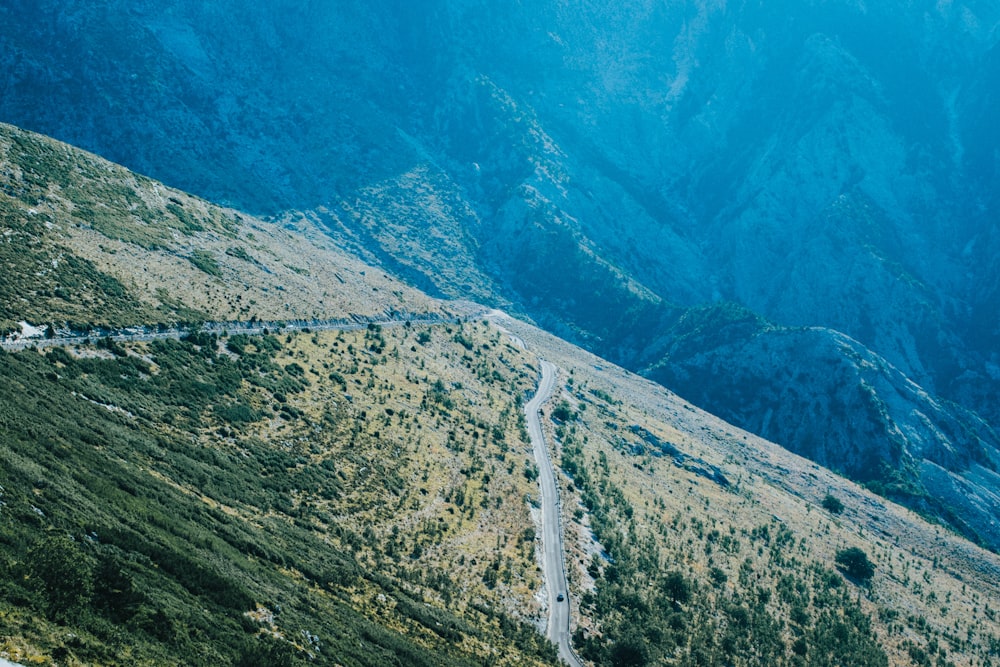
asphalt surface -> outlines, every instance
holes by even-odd
[[[585,667],[571,649],[570,618],[570,602],[565,569],[564,549],[561,526],[558,496],[554,472],[542,428],[540,412],[541,406],[550,398],[555,385],[556,367],[549,362],[542,360],[539,386],[534,396],[525,406],[524,410],[535,459],[539,470],[542,518],[543,574],[547,583],[549,614],[547,635],[550,640],[557,644],[560,658],[571,667]],[[564,597],[563,602],[556,599],[561,593]]]
[[[53,338],[37,337],[0,339],[0,350],[17,351],[32,348],[79,345],[89,341],[94,342],[105,338],[117,342],[146,342],[165,339],[177,339],[194,332],[233,335],[261,335],[265,333],[286,333],[305,330],[314,331],[349,331],[366,329],[370,324],[386,327],[399,326],[407,324],[420,325],[455,323],[472,320],[485,314],[487,310],[483,309],[477,312],[457,316],[434,313],[409,313],[386,316],[353,316],[344,319],[328,320],[259,321],[207,322],[185,327],[176,327],[164,330],[147,327],[137,327],[114,330],[97,330],[87,333],[80,332],[69,335],[57,335]]]

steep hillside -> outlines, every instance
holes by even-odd
[[[285,229],[211,206],[49,139],[4,126],[4,186],[0,195],[3,241],[27,252],[46,293],[0,291],[10,321],[61,326],[165,324],[193,315],[207,323],[242,316],[237,295],[254,294],[263,316],[299,321],[397,313],[396,319],[351,330],[279,329],[247,335],[166,328],[150,341],[94,336],[0,354],[0,569],[0,656],[26,664],[399,665],[556,664],[556,652],[541,634],[548,598],[540,566],[538,469],[525,433],[522,398],[534,390],[542,357],[557,366],[559,390],[542,412],[552,456],[558,467],[569,586],[575,650],[588,664],[899,665],[990,665],[1000,644],[1000,558],[818,466],[703,413],[666,390],[522,322],[462,304],[435,302],[340,254],[303,222],[300,229]],[[295,300],[269,287],[323,264]],[[416,324],[415,313],[479,313],[475,321]],[[750,317],[736,329],[742,335],[763,325]]]
[[[348,313],[366,316],[402,310],[403,306],[423,312],[439,312],[439,304],[339,250],[303,217],[288,221],[285,229],[207,203],[62,144],[0,124],[0,212],[6,225],[0,251],[4,268],[0,310],[0,332],[16,331],[21,320],[37,326],[122,326],[176,321],[320,318]]]
[[[1000,442],[995,429],[973,412],[931,396],[891,364],[848,336],[829,329],[776,327],[740,307],[726,304],[688,311],[671,330],[672,343],[664,353],[664,361],[649,370],[649,376],[667,386],[684,388],[685,397],[716,415],[784,445],[795,452],[867,485],[871,489],[951,527],[970,539],[995,550],[1000,543],[996,529],[1000,500],[996,495]]]
[[[344,247],[433,294],[482,300],[515,312],[633,369],[652,367],[679,392],[697,401],[710,368],[670,367],[673,326],[687,308],[720,301],[739,303],[782,327],[822,327],[848,335],[936,399],[949,422],[972,410],[992,426],[999,424],[995,321],[998,287],[996,88],[1000,10],[985,2],[807,2],[780,8],[751,3],[516,3],[505,0],[433,1],[407,8],[385,0],[348,8],[341,3],[105,2],[40,0],[0,6],[0,118],[60,137],[214,200],[267,215],[305,209]],[[813,412],[801,436],[826,441],[836,466],[849,471],[852,448],[883,448],[878,432],[844,423],[835,440],[822,426],[836,420],[821,384],[804,384],[786,395],[796,413]],[[716,398],[744,428],[758,429],[754,407],[783,388],[767,383]],[[824,377],[822,365],[797,377]],[[831,363],[851,365],[849,354]]]
[[[1000,592],[1000,558],[819,466],[697,410],[667,390],[515,320],[500,323],[560,368],[561,391],[549,406],[555,455],[562,465],[562,507],[565,530],[576,543],[568,558],[574,609],[580,624],[575,636],[579,654],[597,664],[893,665],[990,664],[996,660],[998,620],[994,601]]]
[[[188,323],[191,333],[179,338],[171,326],[152,342],[123,342],[98,335],[39,350],[0,354],[0,416],[3,465],[0,474],[0,569],[7,584],[0,599],[0,656],[42,664],[353,664],[552,664],[554,653],[534,627],[542,611],[533,597],[540,586],[529,504],[494,502],[531,495],[529,450],[521,439],[519,397],[533,387],[534,373],[526,357],[483,326],[410,324],[411,317],[463,310],[439,304],[335,250],[304,222],[301,229],[281,229],[207,204],[57,142],[5,126],[0,141],[4,180],[0,200],[5,269],[1,295],[6,323],[24,335],[47,325],[58,330]],[[217,335],[199,332],[199,323],[240,319],[301,320],[386,316],[399,326],[280,335]]]

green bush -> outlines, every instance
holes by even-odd
[[[873,577],[875,570],[874,566],[868,558],[864,551],[856,547],[843,549],[838,551],[835,558],[838,568],[848,576],[856,580],[863,582],[869,580]]]
[[[577,416],[575,411],[573,411],[567,400],[561,400],[552,412],[552,417],[557,420],[563,422],[568,422],[574,420]]]
[[[840,514],[844,509],[843,502],[831,494],[827,494],[822,501],[822,506],[828,511],[833,514]]]
[[[222,274],[220,266],[212,253],[204,250],[195,250],[188,259],[198,269],[214,277],[221,277]]]
[[[64,535],[43,537],[27,553],[27,568],[30,581],[40,592],[44,601],[46,615],[53,620],[66,620],[89,602],[93,591],[93,566],[91,561],[73,540]]]

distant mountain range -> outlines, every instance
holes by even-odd
[[[1000,7],[990,2],[807,2],[785,7],[758,3],[517,2],[314,3],[38,1],[0,6],[0,119],[64,139],[211,200],[279,218],[303,214],[322,224],[338,244],[432,294],[467,297],[501,306],[652,378],[721,416],[872,486],[996,549],[998,437],[1000,422],[1000,228],[1000,132],[995,121],[1000,77]]]

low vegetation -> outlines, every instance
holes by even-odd
[[[842,478],[694,410],[668,392],[527,328],[514,327],[515,332],[562,369],[562,392],[551,400],[551,411],[574,412],[572,421],[554,420],[551,435],[562,476],[563,518],[570,547],[568,570],[575,620],[574,642],[578,653],[594,665],[995,665],[1000,654],[1000,625],[993,609],[1000,594],[996,556],[879,499]]]
[[[418,335],[411,329],[222,340],[203,334],[148,344],[0,354],[0,423],[2,427],[0,566],[7,585],[0,598],[0,650],[21,659],[113,664],[122,660],[182,664],[260,664],[263,659],[318,664],[538,664],[551,662],[555,652],[531,624],[532,594],[539,584],[528,504],[502,506],[493,499],[530,496],[531,487],[521,474],[527,450],[519,435],[517,397],[530,387],[531,375],[512,348],[501,361],[480,351],[500,345],[496,332],[474,325],[462,329],[479,353],[454,343],[445,327],[432,332],[419,358],[409,351]],[[427,399],[440,380],[451,406]]]

